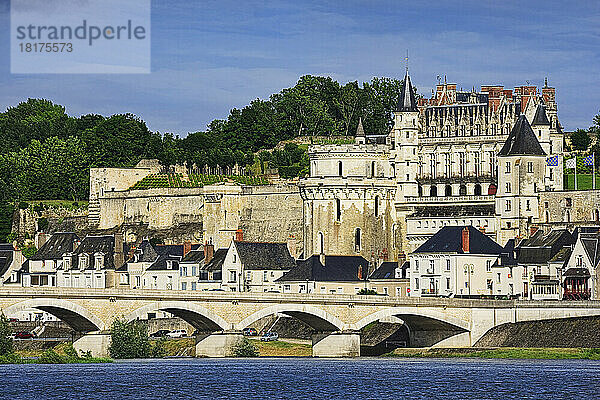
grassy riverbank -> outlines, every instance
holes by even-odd
[[[71,345],[67,343],[61,343],[53,348],[43,351],[35,352],[30,350],[25,352],[16,351],[6,355],[0,356],[0,364],[78,364],[101,363],[106,363],[114,361],[108,358],[93,357],[89,355],[78,355]]]
[[[308,357],[312,356],[312,347],[310,344],[291,342],[282,340],[267,342],[263,342],[259,340],[252,340],[252,343],[258,348],[259,356],[264,357]]]
[[[412,349],[402,348],[386,354],[385,356],[392,357],[423,358],[479,358],[502,359],[577,359],[600,360],[600,349],[580,348],[506,348],[484,349],[469,348],[445,349],[440,348],[424,349]]]

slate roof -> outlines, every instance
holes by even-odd
[[[289,270],[297,264],[294,259],[290,254],[286,243],[255,242],[235,241],[234,244],[245,270],[261,270],[265,269],[274,270]]]
[[[319,281],[324,282],[328,281],[341,282],[357,282],[365,280],[369,265],[369,262],[361,256],[325,256],[325,267],[320,261],[320,256],[314,255],[304,260],[298,260],[295,267],[276,280],[277,282],[296,281]],[[362,271],[363,279],[359,279],[359,269]]]
[[[221,270],[224,260],[228,251],[226,247],[215,251],[213,256],[211,260],[202,267],[202,271],[217,271]]]
[[[550,123],[545,110],[546,108],[543,104],[538,104],[535,115],[531,124],[532,126],[539,125],[545,125],[549,126],[551,124]]]
[[[588,256],[590,261],[595,268],[600,262],[600,234],[592,235],[583,235],[582,233],[580,239],[585,250]]]
[[[107,235],[103,236],[86,236],[73,253],[74,255],[78,256],[82,254],[87,254],[89,257],[88,265],[86,269],[95,269],[96,258],[93,256],[97,253],[102,253],[104,256],[104,264],[102,269],[111,269],[115,268],[114,261],[114,257],[115,239],[113,235]],[[73,260],[76,262],[77,259]]]
[[[400,94],[398,103],[395,111],[404,112],[411,112],[418,111],[415,97],[409,74],[407,69],[405,76],[404,84]]]
[[[12,244],[8,243],[0,243],[0,276],[6,273],[13,261],[14,249]]]
[[[545,264],[554,258],[565,246],[569,246],[574,243],[574,239],[567,229],[556,229],[546,233],[539,229],[534,235],[527,239],[522,241],[517,248],[517,259],[520,264]]]
[[[67,253],[72,253],[74,250],[74,242],[79,240],[78,236],[74,233],[70,232],[64,232],[62,233],[54,233],[41,247],[34,256],[29,259],[34,260],[55,260],[62,259],[63,255]]]
[[[369,280],[383,279],[406,279],[406,272],[409,267],[409,262],[405,261],[402,265],[401,270],[401,278],[396,278],[395,275],[396,268],[398,267],[398,262],[384,262],[369,276]]]
[[[445,253],[464,253],[462,249],[462,232],[465,226],[445,226],[414,251],[414,253],[436,253],[440,252]],[[503,248],[490,238],[472,226],[467,226],[469,233],[469,254],[490,254],[499,255],[505,252]]]
[[[184,244],[177,244],[175,245],[158,245],[154,246],[154,250],[158,253],[158,257],[154,263],[149,267],[148,266],[147,271],[158,271],[177,270],[179,267],[179,262],[182,260],[184,251]],[[201,246],[198,244],[192,244],[191,250],[196,250]],[[172,268],[169,270],[167,261],[172,261]]]
[[[181,261],[183,264],[183,262],[196,263],[202,261],[204,258],[204,252],[205,251],[197,249],[199,250],[193,250],[188,253]]]
[[[525,115],[521,114],[518,118],[504,145],[498,154],[499,156],[520,155],[547,155],[542,148]]]

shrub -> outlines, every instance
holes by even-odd
[[[43,217],[39,218],[38,217],[37,223],[38,221],[38,231],[42,232],[46,231],[49,225],[49,222],[47,218]]]
[[[51,349],[50,349],[43,352],[38,361],[41,364],[62,364],[66,363],[66,359],[53,350]]]
[[[23,248],[22,249],[22,255],[28,259],[32,257],[37,253],[37,249],[35,246],[31,245]]]
[[[13,341],[11,335],[11,329],[8,320],[3,313],[0,316],[0,356],[10,355],[13,351]]]
[[[165,346],[167,339],[163,337],[161,338],[160,338],[152,345],[151,350],[151,357],[154,358],[162,358],[166,356],[166,348]]]
[[[236,344],[233,349],[233,353],[235,357],[258,357],[259,353],[257,348],[251,341],[244,337],[241,341]]]
[[[111,336],[112,342],[109,348],[110,357],[117,359],[140,358],[148,358],[151,354],[151,346],[148,337],[147,329],[146,325],[138,321],[127,322],[117,318],[113,323],[111,329]]]

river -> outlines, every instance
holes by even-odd
[[[128,361],[109,364],[21,365],[0,366],[0,399],[137,399],[275,399],[451,399],[456,400],[481,399],[600,399],[600,362],[576,360],[492,360],[470,359],[394,359],[377,358],[341,359],[262,358],[258,359],[180,359]]]

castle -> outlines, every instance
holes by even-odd
[[[200,187],[145,187],[136,184],[160,173],[160,165],[145,163],[133,169],[93,169],[91,173],[89,223],[99,229],[122,227],[126,241],[141,241],[141,227],[158,230],[171,239],[213,243],[216,248],[227,248],[237,229],[242,229],[249,240],[283,242],[293,237],[297,246],[296,255],[307,257],[314,254],[359,255],[370,261],[397,260],[410,253],[445,226],[473,226],[502,245],[511,239],[528,237],[532,228],[575,227],[598,220],[599,191],[563,191],[563,132],[558,117],[555,88],[545,85],[540,91],[534,86],[519,86],[512,90],[493,85],[482,86],[480,91],[459,91],[456,84],[440,83],[430,99],[416,97],[407,69],[403,88],[393,118],[393,127],[387,135],[371,135],[359,123],[354,144],[309,145],[310,175],[296,183],[288,182],[254,185],[237,182],[216,182]]]

